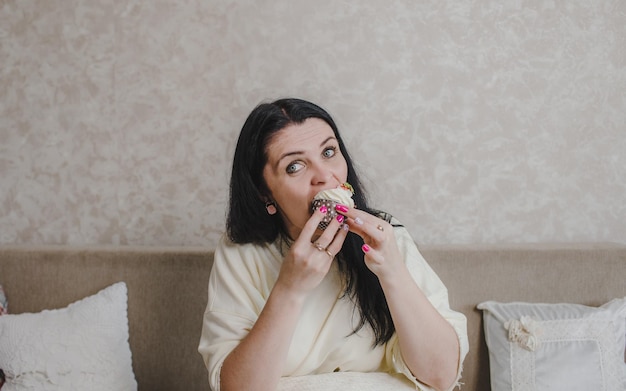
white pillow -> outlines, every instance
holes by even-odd
[[[483,310],[484,330],[489,354],[491,389],[495,391],[506,390],[522,391],[527,390],[626,390],[626,365],[624,361],[626,342],[626,298],[613,300],[598,308],[574,304],[499,303],[491,301],[480,303],[476,308]]]
[[[380,372],[363,373],[357,372],[335,372],[331,373],[289,377],[281,378],[277,391],[416,391],[416,386],[403,375],[396,375]]]
[[[8,313],[8,302],[5,295],[2,285],[0,285],[0,315],[2,315]]]
[[[32,390],[114,390],[118,391],[137,390],[137,385],[132,368],[127,315],[127,289],[125,283],[120,282],[106,288],[94,295],[75,302],[63,309],[45,310],[39,313],[29,313],[0,316],[0,369],[3,369],[7,379],[2,391]]]

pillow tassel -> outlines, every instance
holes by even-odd
[[[508,331],[508,340],[517,344],[524,349],[530,351],[534,351],[541,346],[538,338],[540,331],[539,325],[535,320],[528,316],[522,316],[519,320],[515,319],[511,319],[505,322],[504,326]]]

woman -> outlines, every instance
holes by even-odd
[[[283,99],[256,107],[245,122],[238,140],[233,162],[226,236],[217,247],[209,284],[209,297],[199,349],[209,372],[209,382],[214,391],[245,390],[275,390],[281,377],[344,371],[402,373],[420,389],[453,389],[460,376],[462,361],[468,350],[465,317],[449,308],[446,288],[422,257],[408,233],[394,218],[368,207],[364,190],[333,120],[325,110],[309,102],[297,99]],[[337,216],[323,232],[317,228],[326,211],[323,207],[311,213],[311,201],[318,191],[334,188],[345,182],[351,183],[354,191],[355,206],[337,205]]]

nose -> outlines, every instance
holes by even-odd
[[[314,185],[324,185],[333,182],[335,178],[335,176],[331,168],[326,165],[322,164],[314,164],[312,168],[312,172],[311,183]]]

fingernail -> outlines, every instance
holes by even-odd
[[[320,206],[319,210],[320,212],[325,214],[325,212],[326,214],[328,210],[326,206],[325,205],[321,205],[323,206]]]
[[[348,207],[344,205],[340,204],[337,204],[335,207],[336,210],[340,212],[344,213],[348,212]]]
[[[370,251],[370,247],[366,244],[365,243],[362,247],[362,250],[366,253]]]
[[[354,219],[355,224],[359,225],[363,225],[363,220],[358,217]]]
[[[349,229],[349,228],[348,224],[343,224],[341,228],[345,231],[348,231]]]
[[[342,215],[337,215],[337,217],[336,218],[339,223],[343,223],[344,219],[344,216]]]

